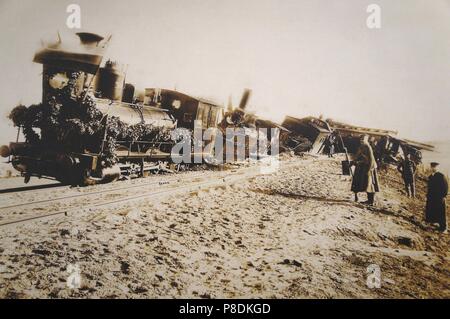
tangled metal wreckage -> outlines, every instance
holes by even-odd
[[[258,158],[265,154],[271,155],[272,142],[279,141],[279,150],[300,153],[304,152],[319,153],[324,152],[323,144],[334,135],[339,135],[336,151],[355,152],[359,134],[369,134],[379,160],[390,162],[395,161],[400,149],[413,155],[416,160],[421,161],[420,149],[432,150],[433,146],[396,138],[396,132],[363,128],[313,117],[299,119],[288,116],[281,125],[258,117],[245,109],[251,94],[251,90],[245,90],[238,108],[229,104],[226,110],[220,104],[190,96],[174,90],[151,88],[140,90],[130,83],[126,83],[126,69],[118,63],[110,60],[102,63],[104,53],[111,37],[106,39],[93,33],[78,33],[78,45],[69,45],[62,42],[60,36],[56,42],[45,45],[34,55],[34,62],[43,64],[42,89],[42,102],[28,107],[20,105],[12,110],[9,117],[18,128],[17,141],[0,147],[0,155],[8,158],[9,162],[24,176],[26,182],[33,176],[55,179],[73,185],[88,185],[113,181],[121,177],[143,177],[153,172],[172,171],[182,166],[174,164],[176,157],[182,155],[173,153],[174,144],[188,139],[192,144],[201,143],[200,148],[192,147],[190,157],[199,156],[205,161],[212,156],[214,139],[205,142],[192,140],[192,131],[200,124],[202,130],[211,130],[224,133],[227,128],[243,128],[253,134],[261,134],[259,128],[275,129],[268,130],[264,140],[266,144],[263,154],[258,154]],[[25,142],[19,142],[20,131],[25,136]],[[249,158],[248,145],[245,156]]]

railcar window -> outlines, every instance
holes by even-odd
[[[203,128],[207,128],[209,121],[210,106],[202,103],[199,103],[198,106],[196,119],[202,121],[202,126]]]
[[[215,126],[217,122],[217,118],[218,108],[213,106],[214,107],[211,107],[209,123],[208,127],[213,127]]]
[[[208,120],[209,120],[208,116],[210,112],[209,112],[210,110],[210,106],[206,105],[205,104],[203,111],[202,119],[203,127],[204,128],[206,128],[208,125]]]
[[[184,113],[183,120],[183,121],[187,123],[191,123],[192,121],[192,114],[190,113]]]

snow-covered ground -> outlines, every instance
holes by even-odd
[[[392,298],[450,297],[449,235],[438,233],[423,223],[424,179],[418,180],[418,198],[412,201],[404,196],[402,184],[394,169],[381,176],[382,188],[377,197],[377,207],[371,208],[352,202],[349,178],[341,175],[340,160],[294,158],[295,165],[283,167],[273,174],[258,175],[239,182],[197,191],[146,198],[138,203],[122,206],[84,210],[70,214],[3,227],[0,233],[0,297],[35,298],[71,297],[214,298],[222,297],[329,298]],[[94,187],[85,189],[57,189],[44,195],[40,192],[27,200],[38,200],[45,196],[56,196],[72,192],[88,192],[100,189]],[[379,288],[370,288],[371,278],[367,268],[379,267],[381,283]],[[206,172],[204,178],[211,180],[219,177],[222,172]],[[15,209],[16,218],[28,212]],[[152,176],[156,180],[164,181],[167,176]],[[50,212],[56,208],[48,204],[45,211]],[[97,200],[102,201],[106,195],[98,195]],[[4,198],[12,199],[11,195],[3,194]]]

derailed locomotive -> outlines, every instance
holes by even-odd
[[[9,158],[9,162],[24,176],[26,182],[33,176],[55,179],[64,183],[75,185],[86,185],[109,182],[117,179],[122,176],[131,177],[147,176],[150,172],[168,169],[175,156],[181,155],[172,153],[173,146],[181,140],[189,138],[196,122],[201,123],[202,129],[215,128],[221,119],[222,106],[211,102],[186,95],[176,91],[156,89],[147,89],[143,92],[138,92],[133,85],[125,82],[126,73],[118,63],[109,60],[100,68],[104,51],[109,40],[92,33],[77,33],[79,40],[78,46],[69,46],[59,41],[46,46],[35,54],[34,61],[43,65],[42,88],[42,103],[27,107],[20,105],[13,109],[9,117],[22,133],[25,137],[25,142],[16,141],[0,148],[0,155]]]

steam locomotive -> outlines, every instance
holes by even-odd
[[[183,133],[187,135],[200,123],[202,129],[215,128],[223,117],[223,107],[207,100],[197,98],[172,90],[150,88],[140,91],[125,81],[126,72],[120,64],[109,60],[100,67],[107,44],[110,40],[93,33],[77,33],[78,43],[74,47],[64,43],[60,39],[55,43],[49,44],[35,54],[34,61],[43,65],[42,88],[42,103],[28,107],[21,106],[14,109],[10,117],[18,127],[18,140],[0,147],[0,156],[9,158],[9,162],[24,176],[27,183],[32,176],[54,179],[71,185],[88,185],[113,181],[122,176],[130,178],[146,176],[152,172],[174,168],[172,149]],[[21,129],[25,137],[25,142],[18,142]],[[201,154],[202,158],[208,154]]]

